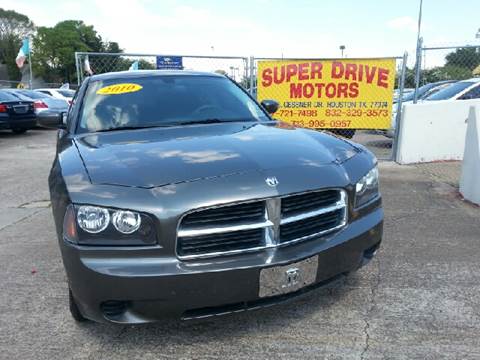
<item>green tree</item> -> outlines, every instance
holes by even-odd
[[[121,53],[124,51],[118,46],[120,45],[116,42],[105,42],[103,46],[102,51],[112,53]]]
[[[449,53],[446,57],[446,66],[454,66],[458,68],[466,68],[472,71],[480,64],[480,54],[477,50],[477,48],[470,47],[466,48],[460,48],[453,52]]]
[[[17,81],[21,79],[21,74],[15,62],[15,60],[22,43],[22,39],[33,34],[35,30],[35,27],[32,21],[25,15],[16,12],[12,10],[5,10],[0,7],[0,63],[5,64],[7,68],[9,79],[13,81]]]
[[[139,62],[139,69],[142,70],[155,70],[157,65],[150,62],[143,59],[140,59]]]
[[[117,42],[104,42],[93,26],[86,25],[83,21],[70,20],[60,22],[51,28],[47,27],[39,27],[33,43],[34,47],[32,54],[32,60],[35,73],[42,77],[48,82],[74,82],[76,79],[75,52],[122,52]],[[92,63],[92,68],[95,68]]]
[[[416,69],[412,68],[411,69],[407,67],[406,70],[404,87],[407,88],[413,88],[415,85],[415,70]],[[398,88],[400,85],[401,69],[398,69],[396,75],[395,84],[395,88]]]
[[[465,67],[454,65],[445,65],[445,66],[428,69],[422,71],[422,77],[423,83],[427,83],[440,81],[445,80],[460,80],[467,79],[472,77],[472,71]]]

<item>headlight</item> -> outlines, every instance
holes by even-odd
[[[116,211],[113,215],[112,221],[115,228],[120,232],[124,234],[130,234],[138,230],[141,224],[141,218],[139,214],[131,211]]]
[[[379,185],[378,176],[378,170],[377,166],[373,167],[368,173],[357,182],[355,190],[356,190],[355,206],[358,207],[367,203],[371,200],[378,196],[378,183]]]
[[[109,224],[110,220],[110,215],[108,210],[103,208],[92,206],[79,206],[77,213],[77,222],[81,229],[89,233],[95,234],[100,232],[106,229]]]
[[[72,204],[67,207],[64,218],[63,231],[64,238],[70,242],[85,245],[112,245],[116,246],[131,245],[151,245],[156,243],[157,239],[154,220],[148,215],[129,210],[113,209],[90,205],[74,205]]]

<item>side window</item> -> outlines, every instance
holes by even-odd
[[[480,86],[476,86],[476,87],[470,90],[466,93],[462,95],[459,99],[460,100],[476,99],[480,98]]]
[[[72,99],[72,102],[70,106],[68,111],[66,125],[68,130],[70,127],[72,123],[76,107],[77,100],[80,89],[77,89]]]

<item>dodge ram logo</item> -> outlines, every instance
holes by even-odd
[[[285,272],[285,276],[284,283],[281,287],[285,288],[297,285],[299,283],[300,279],[300,270],[297,268],[290,268]]]
[[[274,177],[267,177],[265,180],[265,181],[268,186],[275,187],[277,186],[279,182],[278,182],[277,178],[273,176]]]

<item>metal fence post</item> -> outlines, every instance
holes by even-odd
[[[249,77],[249,60],[248,58],[244,58],[243,60],[244,64],[244,71],[243,78],[241,81],[242,86],[244,87],[248,86],[249,82],[250,82]]]
[[[254,95],[254,79],[255,75],[254,66],[254,57],[252,56],[250,56],[250,67],[249,65],[250,71],[250,84],[249,91],[252,96]]]
[[[415,87],[414,94],[413,103],[417,103],[418,94],[418,90],[420,81],[420,74],[422,63],[422,54],[423,42],[423,38],[420,37],[417,44],[416,55],[415,77]]]
[[[75,62],[77,77],[77,83],[79,87],[81,83],[79,60],[79,56],[78,52],[75,52]]]
[[[402,69],[400,78],[399,89],[399,95],[397,103],[397,111],[396,115],[395,122],[394,136],[392,146],[392,156],[391,160],[395,160],[397,157],[398,146],[398,142],[401,118],[402,108],[402,101],[404,89],[406,72],[407,68],[407,62],[408,54],[406,51],[403,56],[402,65]]]

